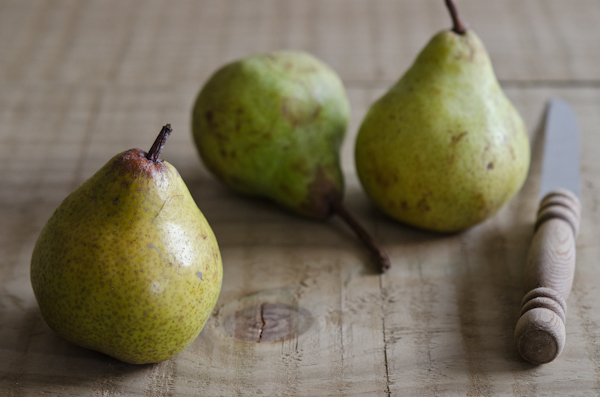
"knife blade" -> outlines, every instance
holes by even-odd
[[[545,134],[539,197],[540,203],[534,230],[534,236],[527,256],[525,270],[525,287],[526,293],[522,301],[521,315],[515,329],[515,341],[518,350],[523,358],[535,364],[543,364],[551,362],[561,354],[566,342],[565,324],[567,308],[566,301],[571,291],[575,266],[575,240],[578,234],[581,208],[579,199],[581,186],[581,180],[579,170],[580,145],[579,132],[575,114],[567,102],[560,99],[553,99],[548,103],[545,124]]]
[[[556,98],[549,101],[545,125],[545,136],[539,197],[540,200],[553,191],[561,188],[569,190],[579,198],[581,186],[579,171],[580,141],[576,116],[568,103],[561,99]]]

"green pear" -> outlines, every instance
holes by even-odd
[[[504,94],[496,78],[488,55],[482,43],[475,33],[462,25],[453,3],[446,0],[454,22],[454,29],[436,34],[418,56],[413,65],[389,91],[373,104],[362,123],[356,140],[355,161],[359,178],[367,194],[376,206],[396,220],[423,229],[446,232],[458,231],[476,224],[493,215],[512,197],[519,191],[527,175],[530,158],[530,149],[526,128],[519,114]]]
[[[128,363],[140,364],[164,361],[179,353],[196,338],[213,310],[220,292],[222,277],[222,262],[216,239],[208,223],[196,205],[178,172],[171,164],[159,160],[160,153],[172,129],[166,125],[149,152],[133,149],[118,154],[66,198],[55,211],[42,230],[34,249],[31,262],[31,283],[42,314],[47,323],[57,334],[78,345],[101,352]]]
[[[335,211],[345,219],[351,215],[341,206],[344,186],[339,152],[349,120],[349,103],[341,80],[331,68],[307,53],[287,50],[255,55],[226,65],[215,72],[201,90],[194,105],[192,121],[193,135],[201,158],[208,169],[233,190],[242,194],[267,198],[300,215],[323,220],[329,218]],[[370,247],[385,270],[390,261],[381,250]],[[367,235],[359,225],[355,232]]]
[[[342,199],[343,179],[339,163],[339,149],[345,134],[349,117],[349,105],[342,82],[328,66],[306,53],[293,51],[281,51],[257,55],[226,65],[215,73],[205,85],[198,96],[193,113],[193,133],[200,155],[206,166],[228,186],[240,193],[269,198],[286,208],[304,216],[320,219],[330,216],[330,202]]]

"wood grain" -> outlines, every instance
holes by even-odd
[[[527,292],[522,302],[521,316],[515,328],[515,341],[520,354],[525,359],[535,364],[545,364],[551,362],[561,354],[566,341],[565,326],[567,307],[565,302],[571,291],[575,271],[576,253],[575,241],[579,231],[580,215],[581,209],[579,199],[567,189],[548,193],[541,201],[535,226],[535,234],[528,253],[525,274],[525,288]]]
[[[504,89],[526,121],[532,144],[532,165],[524,188],[495,217],[461,234],[438,235],[412,229],[387,219],[367,201],[354,171],[353,152],[356,131],[370,104],[399,78],[434,33],[451,25],[442,1],[348,0],[200,0],[146,1],[0,0],[0,277],[0,396],[198,396],[262,395],[285,396],[507,396],[566,395],[591,396],[600,395],[600,243],[600,166],[599,159],[600,91],[599,2],[547,0],[456,0],[463,19],[477,32],[486,45]],[[29,261],[37,235],[52,212],[67,195],[118,152],[134,147],[149,148],[159,126],[170,122],[175,130],[162,156],[176,166],[218,237],[224,261],[224,282],[217,309],[196,341],[175,359],[157,365],[131,366],[72,345],[58,338],[42,320],[29,283]],[[369,257],[340,219],[322,223],[296,217],[263,201],[238,197],[216,181],[201,164],[190,139],[190,109],[199,87],[221,64],[247,55],[282,48],[306,49],[328,63],[343,77],[352,107],[352,121],[341,153],[346,185],[346,205],[385,248],[393,264],[383,277],[368,268]],[[520,359],[512,335],[523,293],[526,257],[535,221],[542,144],[538,130],[546,100],[556,95],[572,103],[582,130],[582,218],[577,243],[577,260],[566,326],[568,341],[558,361],[537,368]],[[230,313],[262,307],[306,310],[312,321],[305,331],[300,322],[290,322],[291,335],[270,343],[243,341],[227,332],[224,325]]]

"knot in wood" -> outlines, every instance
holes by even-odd
[[[240,309],[228,315],[225,319],[223,324],[224,328],[229,335],[235,338],[248,342],[267,343],[280,341],[297,337],[308,330],[312,323],[312,317],[308,311],[301,307],[283,303],[260,303]]]

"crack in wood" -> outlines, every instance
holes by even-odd
[[[265,304],[263,302],[260,307],[260,318],[261,324],[258,330],[258,338],[257,342],[260,343],[262,338],[262,335],[266,325],[266,323],[264,319],[264,308]]]
[[[382,323],[383,345],[384,360],[386,380],[386,392],[385,390],[387,396],[391,396],[390,384],[389,371],[387,351],[387,343],[385,323],[385,312],[384,307],[385,307],[384,303],[385,299],[382,280],[382,274],[379,277],[379,282],[381,301],[381,308],[382,314],[381,312]]]

